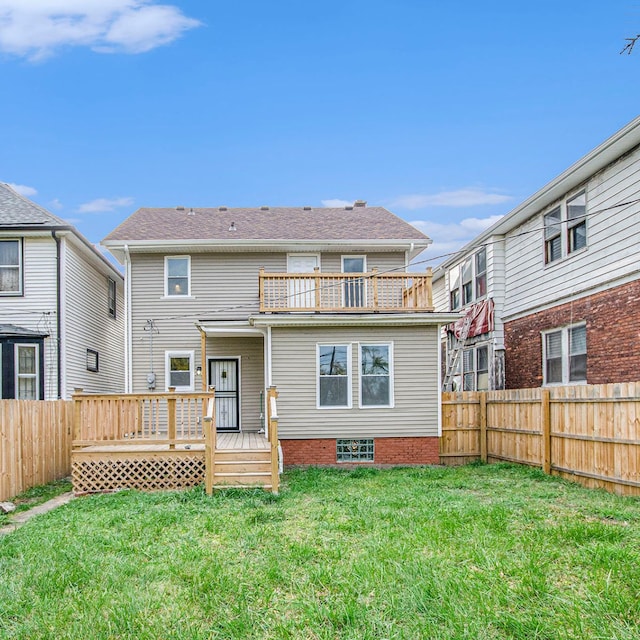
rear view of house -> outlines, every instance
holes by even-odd
[[[244,434],[264,431],[266,388],[277,387],[280,440],[286,464],[333,464],[341,462],[370,462],[381,464],[438,462],[438,437],[440,432],[438,339],[440,327],[458,315],[433,313],[430,273],[409,273],[406,266],[431,240],[387,210],[357,202],[356,206],[334,209],[302,207],[140,209],[102,241],[126,266],[127,348],[127,391],[174,390],[184,392],[216,387],[216,431]]]
[[[8,185],[0,182],[0,360],[2,364],[0,383],[0,399],[44,399],[69,398],[74,388],[81,387],[88,391],[121,391],[124,383],[123,348],[124,342],[123,277],[75,228],[19,194]]]

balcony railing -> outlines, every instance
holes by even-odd
[[[261,268],[259,278],[260,312],[433,312],[432,289],[432,274],[429,268],[425,274],[411,273],[378,273],[376,269],[366,273],[322,273],[317,269],[311,273],[266,273]]]

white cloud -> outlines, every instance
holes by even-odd
[[[29,186],[12,183],[8,183],[11,188],[20,194],[26,197],[31,197],[37,194],[37,190],[34,188]]]
[[[134,201],[132,197],[120,197],[111,199],[105,198],[99,198],[86,203],[81,204],[78,208],[78,212],[83,213],[94,213],[111,212],[121,207],[131,206]]]
[[[453,191],[444,191],[433,194],[413,194],[401,196],[395,199],[391,204],[392,207],[413,210],[430,207],[469,207],[485,205],[495,205],[504,203],[512,199],[510,196],[492,191],[488,191],[476,188],[465,188]]]
[[[321,200],[323,207],[330,208],[341,208],[347,206],[353,206],[354,201],[345,200],[341,199],[327,199],[325,200]]]
[[[464,219],[457,223],[442,223],[430,221],[412,221],[411,224],[430,237],[434,241],[425,253],[421,255],[421,259],[435,258],[433,265],[441,262],[460,249],[480,233],[500,220],[502,215],[494,215],[484,218],[473,217]]]
[[[64,208],[64,206],[57,197],[49,203],[49,207],[53,209],[60,210]]]
[[[47,58],[64,46],[85,46],[102,53],[141,53],[176,40],[186,31],[203,24],[197,20],[185,16],[177,6],[165,4],[157,4],[155,0],[0,0],[0,51],[25,57],[33,61]]]

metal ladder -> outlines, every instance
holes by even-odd
[[[464,317],[463,324],[449,355],[446,371],[442,386],[442,391],[451,391],[452,382],[457,370],[458,363],[468,335],[472,321],[472,316],[469,314]]]

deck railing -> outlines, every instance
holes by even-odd
[[[137,444],[169,444],[170,449],[182,444],[204,443],[204,433],[203,424],[210,408],[209,401],[214,399],[214,389],[206,393],[177,393],[119,394],[93,394],[78,392],[74,394],[73,443],[74,448],[100,445]]]
[[[259,284],[260,312],[433,312],[432,287],[432,275],[430,267],[425,274],[411,273],[378,273],[376,269],[366,273],[323,273],[316,269],[314,272],[301,274],[283,273],[265,273],[264,269],[260,269]]]

